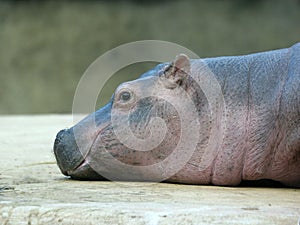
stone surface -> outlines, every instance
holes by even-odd
[[[71,126],[73,118],[69,115],[47,115],[43,116],[0,116],[0,224],[143,224],[153,225],[158,224],[289,224],[298,225],[300,216],[300,189],[280,188],[236,188],[171,184],[162,183],[158,184],[74,181],[66,178],[61,174],[56,165],[52,150],[53,141],[58,130]]]

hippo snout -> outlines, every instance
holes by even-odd
[[[68,172],[69,171],[73,170],[77,167],[82,163],[84,159],[80,151],[79,150],[75,140],[73,130],[71,129],[64,129],[66,130],[62,130],[57,134],[54,145],[54,152],[57,162],[58,165],[60,169],[64,175],[69,175]]]
[[[61,130],[57,135],[54,144],[54,153],[59,167],[61,171],[64,175],[72,177],[73,179],[86,180],[96,179],[97,180],[106,180],[106,179],[93,170],[84,158],[81,152],[78,147],[75,137],[73,129],[69,129]]]

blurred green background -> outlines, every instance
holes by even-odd
[[[155,39],[175,42],[190,49],[202,57],[242,54],[290,46],[295,43],[300,41],[300,2],[296,0],[186,0],[159,0],[145,1],[133,0],[103,1],[97,0],[68,1],[0,0],[0,114],[62,113],[70,113],[72,109],[72,102],[77,83],[86,69],[97,57],[118,45],[133,41],[148,39]],[[144,63],[130,66],[120,71],[108,82],[99,99],[98,107],[107,101],[117,85],[125,80],[134,79],[154,65],[153,63]]]

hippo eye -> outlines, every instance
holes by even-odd
[[[124,91],[120,93],[120,100],[124,102],[129,101],[131,98],[131,93],[127,91]]]

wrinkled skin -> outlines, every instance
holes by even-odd
[[[266,179],[276,181],[288,186],[300,187],[300,44],[296,44],[290,48],[242,56],[211,58],[200,60],[189,60],[185,55],[180,55],[171,63],[161,64],[142,75],[139,79],[121,84],[116,90],[110,102],[105,106],[89,116],[71,128],[59,132],[55,141],[54,150],[58,165],[64,175],[77,179],[85,179],[98,180],[105,179],[151,181],[164,174],[164,168],[156,171],[151,169],[131,171],[116,167],[109,158],[112,157],[127,165],[131,165],[140,168],[158,163],[171,155],[180,139],[181,125],[180,116],[174,107],[166,98],[179,103],[184,102],[182,92],[186,92],[195,105],[200,126],[196,148],[188,162],[177,172],[166,178],[167,181],[194,184],[209,184],[234,186],[240,184],[242,180],[251,181]],[[129,147],[120,141],[116,135],[112,121],[112,112],[119,118],[129,113],[129,129],[137,139],[149,138],[153,132],[158,133],[157,137],[162,136],[160,129],[150,130],[151,118],[158,117],[163,118],[167,131],[161,143],[149,151],[138,151]],[[206,96],[194,77],[206,76],[202,69],[204,63],[216,77],[220,85],[226,108],[223,112],[224,120],[216,122],[211,112],[212,108]],[[219,127],[225,128],[223,134],[216,139],[219,145],[209,145],[209,140],[214,131],[213,126],[214,122],[219,123]],[[207,162],[207,166],[200,168],[201,160],[208,153],[215,152],[213,160]],[[149,143],[139,144],[140,149],[147,148]],[[181,149],[183,155],[187,150]],[[155,95],[156,97],[141,97]],[[182,108],[189,108],[187,104]]]

